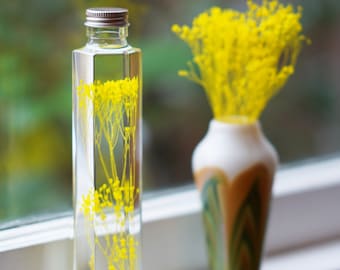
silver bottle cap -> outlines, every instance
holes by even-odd
[[[117,26],[119,27],[128,25],[128,10],[123,8],[109,7],[101,7],[99,8],[90,8],[86,10],[86,20],[85,25],[91,27],[106,27]]]

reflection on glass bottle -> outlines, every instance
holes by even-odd
[[[75,243],[74,270],[88,269],[93,270],[105,269],[112,270],[136,270],[141,269],[140,256],[140,241],[141,219],[140,213],[141,179],[141,134],[141,50],[132,47],[126,42],[128,22],[126,9],[116,8],[93,8],[86,11],[87,19],[86,23],[88,39],[86,46],[73,52],[73,156],[74,178]]]

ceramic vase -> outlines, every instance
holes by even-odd
[[[233,124],[211,120],[207,134],[197,146],[193,154],[192,164],[195,182],[200,192],[202,203],[203,220],[206,236],[207,248],[211,270],[258,270],[260,266],[264,239],[271,197],[272,184],[278,161],[276,152],[264,135],[258,122],[247,124]]]

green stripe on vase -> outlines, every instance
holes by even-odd
[[[229,249],[230,255],[230,270],[244,270],[257,269],[259,268],[260,256],[262,248],[262,238],[261,234],[262,230],[261,217],[262,217],[261,208],[261,199],[259,191],[258,179],[256,179],[253,184],[247,196],[243,202],[234,221]],[[244,261],[244,258],[248,258],[250,261]],[[246,264],[248,268],[244,268]]]
[[[205,226],[207,246],[208,247],[209,261],[212,269],[217,270],[224,270],[224,262],[225,250],[223,222],[223,214],[221,208],[219,197],[219,185],[223,185],[223,179],[219,179],[216,177],[207,180],[201,192],[201,197],[203,204],[203,221]]]

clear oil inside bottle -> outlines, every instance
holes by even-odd
[[[73,91],[74,111],[73,118],[74,128],[73,132],[74,188],[75,228],[75,257],[74,269],[80,270],[85,269],[133,270],[141,269],[140,260],[140,234],[141,224],[140,209],[141,181],[140,177],[141,161],[140,127],[141,121],[141,95],[140,50],[127,45],[118,49],[104,46],[94,48],[89,46],[73,51]]]

